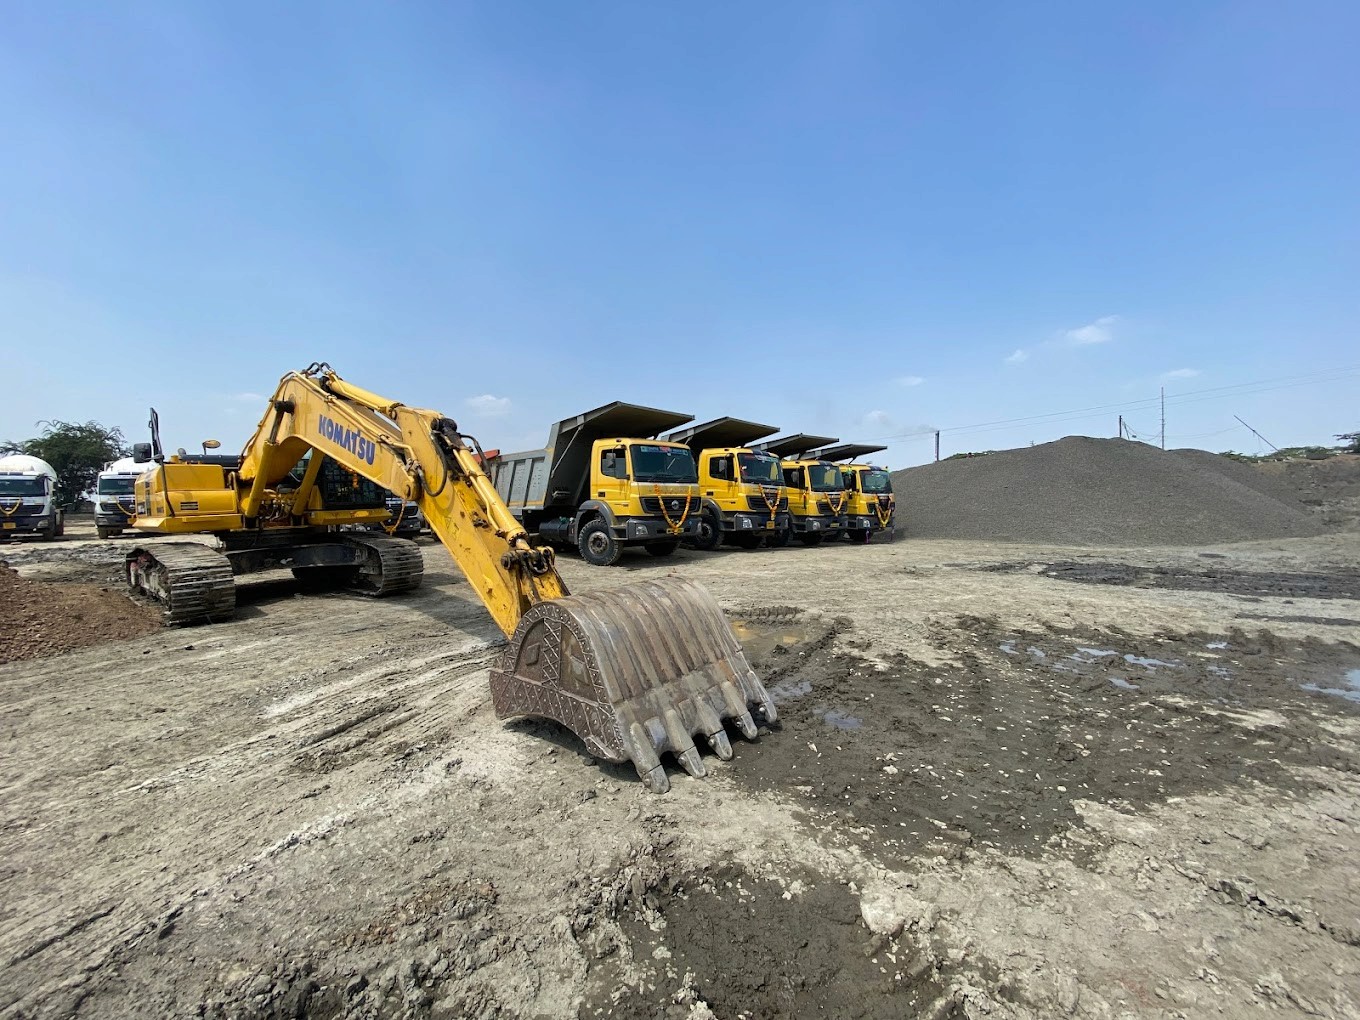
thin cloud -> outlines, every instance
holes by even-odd
[[[906,387],[912,387],[922,385],[925,381],[924,377],[911,375],[897,377],[895,381],[900,385]]]
[[[1024,349],[1017,349],[1004,359],[1005,363],[1012,364],[1017,364],[1026,361],[1030,356],[1028,351]]]
[[[466,398],[464,402],[465,406],[476,415],[491,417],[504,415],[510,411],[512,404],[511,398],[505,397],[499,397],[489,394],[483,394],[477,396]]]
[[[1200,375],[1200,371],[1192,368],[1181,368],[1163,373],[1159,378],[1162,382],[1166,382],[1179,379],[1186,379],[1193,378]]]
[[[862,437],[853,437],[855,442],[864,439],[882,439],[886,437],[901,436],[909,434],[922,434],[934,431],[934,426],[927,424],[912,424],[900,422],[887,412],[882,410],[873,410],[862,416],[857,426],[867,434]]]
[[[1084,346],[1107,343],[1114,338],[1113,329],[1119,317],[1111,315],[1101,317],[1088,324],[1067,331],[1062,335],[1069,346]]]

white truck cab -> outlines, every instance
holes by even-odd
[[[51,539],[64,534],[64,511],[57,505],[55,493],[57,474],[52,466],[40,458],[21,454],[0,456],[0,541],[8,541],[13,538],[23,536]]]
[[[98,476],[94,506],[97,534],[102,539],[121,534],[135,514],[134,501],[134,485],[138,476],[155,464],[151,461],[138,461],[132,458],[124,458],[108,463]]]

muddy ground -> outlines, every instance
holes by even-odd
[[[426,542],[427,585],[413,596],[374,602],[346,595],[302,596],[287,575],[249,583],[234,622],[139,636],[0,666],[0,1016],[411,1017],[1360,1017],[1360,605],[1360,545],[1353,534],[1195,549],[1081,549],[940,542],[628,558],[612,571],[564,560],[566,580],[580,592],[675,570],[703,581],[719,599],[780,706],[780,724],[695,779],[676,771],[669,795],[646,795],[627,769],[593,763],[571,734],[546,723],[495,721],[486,685],[501,638],[440,547]],[[3,551],[24,578],[101,585],[113,578],[123,542],[74,538]]]

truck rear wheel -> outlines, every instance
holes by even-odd
[[[608,525],[602,520],[597,518],[582,526],[578,538],[578,547],[583,560],[592,565],[601,566],[611,566],[616,564],[622,555],[622,545],[613,536]]]

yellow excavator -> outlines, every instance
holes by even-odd
[[[233,615],[235,574],[287,566],[302,580],[382,597],[420,584],[424,559],[415,542],[346,527],[387,518],[381,488],[417,505],[509,642],[491,673],[490,686],[497,718],[540,717],[557,721],[581,737],[591,755],[612,762],[631,761],[649,789],[664,793],[671,785],[659,757],[669,751],[693,777],[707,774],[693,737],[702,734],[720,759],[733,756],[723,720],[731,719],[748,740],[758,735],[753,708],[772,724],[778,715],[713,596],[693,581],[669,577],[584,595],[571,595],[556,568],[552,547],[534,544],[484,473],[481,447],[445,415],[391,401],[342,380],[328,365],[318,363],[283,377],[240,459],[163,457],[154,419],[150,457],[155,463],[136,480],[134,529],[162,535],[210,534],[218,538],[218,550],[197,542],[160,541],[132,548],[125,561],[131,587],[161,602],[169,623],[211,622]],[[362,500],[365,485],[378,497]]]

